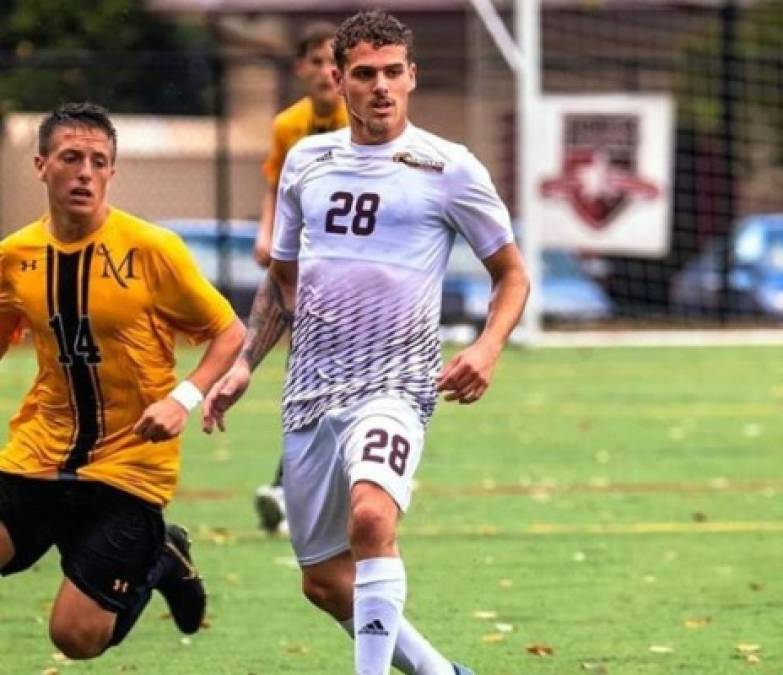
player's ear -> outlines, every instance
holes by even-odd
[[[304,70],[306,62],[306,57],[299,57],[294,62],[294,71],[295,75],[298,79],[302,79],[304,76]]]
[[[336,67],[332,69],[332,75],[338,94],[345,96],[344,80],[345,80],[343,71],[340,68]]]
[[[43,181],[45,178],[45,171],[46,157],[39,155],[34,155],[34,165],[37,176],[40,181]]]
[[[410,85],[408,91],[410,93],[416,89],[416,85],[417,67],[415,63],[411,63],[409,66],[410,81]]]

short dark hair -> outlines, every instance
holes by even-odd
[[[338,68],[342,70],[346,62],[346,52],[361,42],[369,42],[375,49],[388,45],[403,45],[406,50],[406,58],[409,63],[413,60],[413,31],[391,14],[378,10],[370,10],[358,12],[344,21],[337,30],[334,46],[335,61]]]
[[[42,156],[47,156],[50,150],[51,139],[57,127],[87,127],[104,131],[112,144],[112,162],[116,158],[117,144],[117,133],[106,109],[99,105],[87,102],[79,103],[64,103],[50,113],[41,121],[38,131],[38,153]]]
[[[297,42],[296,49],[296,58],[304,58],[310,50],[320,47],[323,43],[333,40],[337,31],[337,26],[329,22],[322,21],[308,24],[304,28]]]

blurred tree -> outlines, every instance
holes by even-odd
[[[723,34],[724,27],[717,16],[713,21],[705,22],[701,34],[689,36],[684,47],[684,57],[680,62],[678,107],[682,125],[698,134],[713,134],[721,137],[724,133],[726,96],[730,97],[736,107],[738,129],[734,132],[745,141],[743,146],[744,154],[739,157],[746,172],[752,159],[749,155],[756,150],[751,142],[762,136],[754,130],[763,129],[763,145],[769,149],[774,145],[773,162],[783,166],[783,31],[783,4],[778,0],[764,0],[756,4],[747,6],[737,3],[735,34],[733,53],[725,54],[726,44]],[[722,87],[721,78],[727,78]]]
[[[175,114],[204,114],[212,111],[212,75],[207,54],[211,45],[208,31],[203,26],[172,21],[146,11],[139,0],[99,0],[89,3],[66,0],[0,0],[0,110],[46,110],[65,100],[91,100],[109,107],[112,112]]]

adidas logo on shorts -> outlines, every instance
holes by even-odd
[[[388,636],[389,634],[387,630],[384,627],[380,620],[376,619],[368,623],[362,628],[358,632],[359,635],[363,634],[383,636]]]

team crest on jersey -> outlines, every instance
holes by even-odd
[[[113,278],[117,284],[124,288],[128,288],[126,280],[135,280],[140,278],[134,275],[134,270],[135,256],[138,252],[138,248],[135,247],[128,250],[119,262],[113,258],[105,244],[101,243],[96,249],[97,255],[104,257],[104,262],[101,276],[104,278]]]
[[[640,119],[636,114],[569,114],[565,118],[562,155],[563,163],[560,175],[541,181],[540,188],[542,196],[567,201],[584,223],[597,230],[605,228],[634,200],[651,200],[659,196],[661,188],[638,175],[637,161],[639,153]]]
[[[445,167],[445,162],[422,158],[418,158],[408,151],[396,153],[392,158],[394,162],[402,163],[409,167],[435,171],[439,173],[442,173]]]

